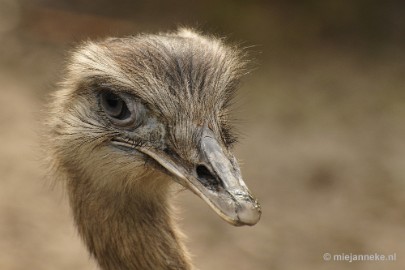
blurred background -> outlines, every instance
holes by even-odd
[[[227,37],[228,41],[248,47],[257,68],[245,79],[240,91],[242,100],[236,112],[242,137],[235,154],[241,159],[244,177],[252,191],[259,197],[263,210],[262,221],[252,228],[235,228],[225,223],[199,199],[190,192],[182,192],[176,203],[181,207],[181,226],[189,237],[187,245],[194,255],[194,262],[198,269],[268,270],[291,269],[403,269],[405,262],[405,5],[403,1],[350,1],[328,0],[293,1],[242,1],[186,0],[178,1],[0,0],[0,270],[32,269],[97,269],[75,231],[64,194],[60,187],[51,188],[38,152],[40,114],[47,97],[63,74],[64,62],[68,50],[82,40],[172,30],[181,25],[196,27],[204,32]],[[327,252],[334,254],[396,254],[396,262],[325,262],[322,255]]]

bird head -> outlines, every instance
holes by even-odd
[[[199,196],[222,218],[233,225],[253,225],[258,222],[261,213],[260,206],[243,181],[238,163],[231,151],[234,140],[229,122],[229,106],[239,80],[245,69],[241,54],[236,48],[225,46],[220,39],[202,36],[186,28],[176,33],[153,35],[142,35],[124,38],[110,38],[102,41],[85,43],[73,52],[65,79],[56,93],[52,108],[53,117],[51,123],[53,137],[54,153],[58,158],[58,166],[88,179],[96,179],[88,185],[111,187],[112,192],[120,192],[124,189],[147,187],[153,190],[161,187],[162,183],[175,181]],[[123,179],[120,190],[116,189],[119,179]]]

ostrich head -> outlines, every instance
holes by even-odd
[[[243,182],[238,164],[230,149],[234,141],[230,128],[228,116],[230,102],[240,77],[244,70],[244,64],[237,49],[225,46],[219,39],[204,37],[189,30],[183,30],[172,34],[146,35],[124,38],[112,38],[96,42],[86,42],[74,52],[69,64],[66,77],[57,93],[52,106],[53,117],[50,124],[52,128],[51,144],[56,166],[74,179],[86,179],[86,186],[91,186],[98,190],[108,190],[114,200],[118,200],[121,192],[134,192],[146,201],[152,196],[156,197],[174,181],[189,189],[201,198],[225,220],[234,225],[253,225],[260,219],[260,207]]]

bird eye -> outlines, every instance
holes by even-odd
[[[101,94],[101,103],[102,107],[107,114],[112,117],[120,120],[124,120],[130,116],[130,113],[126,104],[119,96],[113,93],[107,92]]]
[[[100,94],[100,102],[101,106],[104,111],[115,124],[123,126],[124,125],[130,125],[134,121],[133,116],[125,101],[118,95],[109,91],[105,91]]]

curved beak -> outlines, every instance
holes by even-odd
[[[207,127],[203,127],[202,132],[202,136],[199,147],[200,157],[201,162],[190,168],[182,164],[181,160],[172,157],[162,151],[158,151],[148,148],[139,147],[138,150],[152,158],[171,173],[176,176],[178,182],[191,190],[205,201],[218,215],[231,224],[236,226],[245,225],[254,225],[259,221],[261,214],[261,209],[259,204],[245,184],[241,176],[239,166],[233,156],[230,158],[226,155],[211,130]]]

